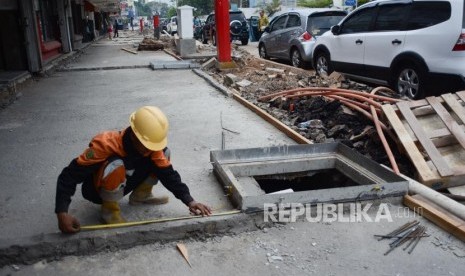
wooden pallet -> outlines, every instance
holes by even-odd
[[[396,134],[405,151],[413,163],[418,173],[418,181],[430,187],[437,189],[465,185],[465,90],[452,94],[445,94],[438,97],[428,97],[423,100],[399,102],[393,105],[386,105],[382,106],[385,115]]]

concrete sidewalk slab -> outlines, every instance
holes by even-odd
[[[121,46],[108,45],[103,47],[91,45],[87,50],[82,53],[77,62],[66,65],[63,69],[90,68],[115,67],[122,66],[149,66],[150,61],[175,61],[175,59],[162,51],[138,51],[137,55],[122,50],[122,48],[128,48],[128,46],[121,45]]]
[[[225,142],[227,148],[261,147],[284,144],[295,144],[290,139],[250,111],[233,100],[222,95],[190,70],[179,70],[153,71],[147,68],[113,70],[66,72],[57,73],[50,77],[41,79],[24,89],[22,99],[0,112],[0,180],[2,187],[0,198],[1,248],[12,248],[19,239],[24,244],[34,245],[46,241],[50,235],[60,235],[54,210],[56,180],[63,167],[67,166],[71,160],[81,154],[96,133],[106,130],[120,130],[128,126],[128,117],[137,108],[144,105],[156,105],[164,110],[170,121],[169,146],[172,151],[172,163],[189,187],[194,198],[209,205],[217,212],[233,209],[212,173],[209,157],[210,151],[220,149],[222,144],[221,125],[241,134],[226,133]],[[154,189],[156,194],[170,195],[170,202],[163,206],[129,206],[127,197],[121,202],[123,215],[129,220],[134,221],[166,217],[176,217],[188,215],[188,208],[173,197],[161,184]],[[99,206],[82,199],[79,185],[70,207],[70,213],[77,217],[82,225],[99,224]],[[72,67],[98,67],[109,55],[100,56],[100,47],[89,47],[83,56]],[[126,52],[111,48],[121,56],[111,61],[133,65],[145,61],[128,59]],[[160,51],[160,60],[173,59]],[[72,237],[79,240],[83,232]],[[68,236],[59,236],[64,240]]]

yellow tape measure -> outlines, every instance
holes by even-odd
[[[135,226],[148,224],[165,222],[172,221],[192,219],[196,218],[200,218],[203,216],[199,215],[195,215],[197,216],[187,216],[171,218],[167,218],[155,219],[140,221],[129,222],[113,224],[109,224],[91,225],[81,226],[80,230],[85,231],[105,229],[117,228]],[[216,216],[221,216],[228,215],[237,214],[241,212],[240,210],[231,210],[233,211],[229,211],[212,214],[211,217]]]

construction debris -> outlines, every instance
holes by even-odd
[[[413,221],[405,224],[391,232],[387,234],[383,235],[375,235],[376,238],[377,236],[379,241],[386,239],[395,239],[389,244],[391,248],[383,255],[387,255],[391,252],[405,243],[410,240],[410,241],[403,249],[405,252],[409,248],[408,254],[411,254],[417,245],[419,241],[422,237],[427,237],[426,232],[426,227],[420,226],[418,221]]]
[[[167,43],[173,43],[169,41],[171,40],[166,41],[162,40],[157,40],[153,38],[145,37],[141,43],[139,44],[138,49],[140,51],[146,50],[147,51],[151,51],[162,50],[165,48],[167,48]]]
[[[185,245],[181,243],[178,243],[177,246],[177,248],[189,265],[191,268],[192,266],[189,260],[188,251]]]

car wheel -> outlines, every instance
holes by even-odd
[[[424,97],[424,73],[423,75],[424,70],[422,70],[418,67],[414,65],[404,65],[406,66],[401,66],[399,70],[397,70],[395,85],[397,91],[400,95],[404,95],[411,99],[418,99]]]
[[[247,45],[249,41],[248,38],[246,40],[245,38],[241,40],[241,44],[245,46],[246,45]]]
[[[320,76],[325,75],[327,76],[332,73],[333,70],[332,69],[330,63],[330,59],[328,54],[324,52],[320,52],[316,54],[315,63],[315,68],[316,74]]]
[[[264,59],[269,59],[269,56],[267,54],[266,49],[264,44],[263,43],[259,45],[259,56]]]
[[[216,46],[217,42],[216,39],[216,35],[214,32],[212,35],[212,45],[215,46]]]
[[[306,63],[303,60],[300,53],[297,49],[293,49],[291,52],[291,60],[292,66],[299,68],[304,68],[306,67]]]

